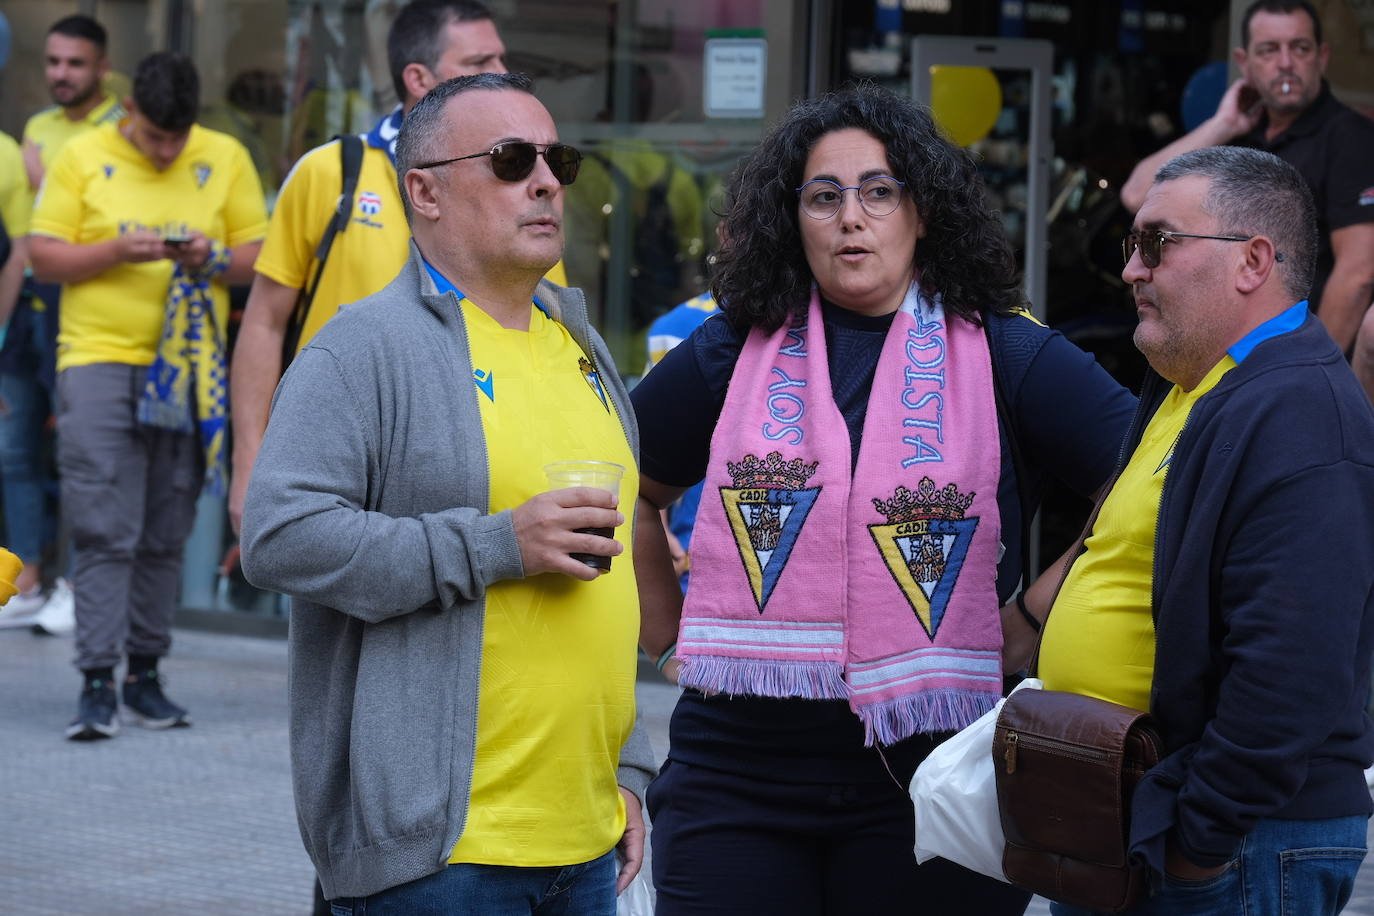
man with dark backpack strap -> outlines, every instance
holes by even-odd
[[[392,280],[406,261],[410,234],[403,215],[394,164],[394,143],[404,116],[430,89],[449,78],[485,72],[503,73],[505,49],[486,6],[476,0],[414,0],[399,11],[388,32],[388,64],[400,104],[361,139],[361,160],[354,194],[345,188],[343,156],[349,147],[336,139],[305,154],[282,184],[262,250],[231,364],[233,440],[232,473],[228,501],[231,524],[238,530],[248,478],[267,425],[271,397],[287,362],[342,305],[375,293]],[[561,262],[548,276],[561,285],[565,283]],[[335,233],[331,244],[324,244],[329,232]]]
[[[302,332],[328,262],[329,255],[338,234],[347,230],[350,222],[360,175],[364,150],[362,137],[355,135],[342,135],[334,138],[338,143],[341,171],[341,193],[333,216],[322,235],[314,256],[314,270],[307,287],[300,290],[283,338],[282,355],[283,372],[302,344]]]

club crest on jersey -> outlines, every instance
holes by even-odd
[[[108,180],[112,178],[116,168],[111,164],[106,163],[102,166],[102,170],[105,177]]]
[[[914,493],[904,486],[898,486],[891,500],[873,499],[874,507],[888,520],[887,524],[868,525],[871,535],[889,570],[929,637],[934,638],[957,580],[979,520],[964,516],[974,499],[975,493],[962,494],[952,482],[940,490],[930,477],[922,477]]]
[[[600,400],[606,410],[610,411],[608,395],[598,373],[592,363],[584,357],[579,357],[578,366],[582,376]]]
[[[212,173],[212,166],[204,161],[198,161],[191,164],[192,172],[198,188],[203,188],[209,179]]]
[[[784,461],[780,452],[772,451],[762,460],[751,452],[738,462],[727,462],[727,470],[735,486],[720,488],[723,505],[743,566],[760,614],[764,613],[766,605],[787,563],[797,539],[822,488],[805,486],[818,468],[819,461],[807,464],[800,458]]]
[[[376,216],[382,208],[382,199],[378,193],[370,191],[364,191],[359,194],[357,201],[358,209],[367,216]]]
[[[494,377],[491,371],[474,368],[473,373],[473,378],[477,388],[494,404]]]

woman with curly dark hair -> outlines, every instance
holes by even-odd
[[[1024,664],[1054,584],[1047,574],[1020,595],[1027,525],[1048,474],[1087,496],[1105,484],[1136,402],[1084,353],[1028,316],[1010,249],[969,155],[941,135],[924,108],[885,91],[862,86],[801,103],[784,116],[732,178],[713,290],[723,310],[660,362],[632,394],[641,431],[641,485],[634,558],[642,600],[641,644],[685,690],[672,717],[669,759],[648,792],[659,914],[1021,913],[1029,895],[939,859],[917,866],[913,854],[913,815],[905,787],[931,748],[989,708],[1003,692],[1003,674]],[[704,477],[707,483],[691,545],[692,579],[684,601],[672,571],[657,511]]]

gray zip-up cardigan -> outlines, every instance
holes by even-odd
[[[293,785],[300,829],[327,898],[364,896],[438,872],[464,829],[472,775],[486,587],[524,574],[510,511],[488,514],[488,463],[464,323],[455,296],[438,293],[412,242],[410,261],[387,288],[338,312],[296,358],[276,392],[270,421],[248,491],[241,537],[243,572],[254,585],[292,596],[289,647],[290,743]],[[605,343],[590,325],[582,293],[542,283],[538,300],[565,326],[599,370],[637,459],[638,436],[634,413]],[[648,740],[637,724],[622,752],[617,782],[641,797],[654,771]],[[633,646],[607,647],[607,651],[635,652]]]

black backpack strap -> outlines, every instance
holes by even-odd
[[[282,363],[283,371],[293,358],[298,347],[303,327],[323,274],[336,235],[346,230],[350,221],[364,153],[363,139],[356,134],[338,136],[341,162],[341,193],[334,213],[326,227],[315,252],[316,271],[298,297],[283,343]]]

